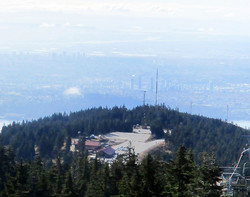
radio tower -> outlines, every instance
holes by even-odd
[[[143,93],[144,92],[143,102],[143,106],[145,106],[145,101],[146,91],[144,89]]]
[[[157,67],[156,78],[156,92],[155,105],[157,105],[158,95],[158,69]]]

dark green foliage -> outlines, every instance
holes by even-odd
[[[181,146],[177,152],[175,161],[169,161],[171,162],[167,165],[168,169],[166,190],[171,196],[182,197],[194,196],[194,191],[192,187],[192,184],[196,182],[194,180],[195,176],[195,172],[197,169],[195,166],[194,162],[190,156],[188,156],[185,146]]]
[[[201,160],[200,174],[199,176],[201,180],[202,196],[211,197],[219,197],[221,194],[221,190],[222,188],[215,183],[221,180],[220,177],[219,179],[221,173],[220,169],[218,167],[215,162],[215,155],[213,154],[204,153],[202,156]]]
[[[142,196],[149,197],[158,197],[162,196],[163,187],[164,179],[163,180],[160,173],[160,170],[158,169],[160,166],[157,162],[157,160],[154,160],[151,155],[148,155],[143,161],[141,167],[140,166],[142,181]]]
[[[67,165],[58,158],[50,168],[46,169],[43,162],[38,155],[33,162],[25,163],[21,160],[20,162],[14,162],[13,156],[8,157],[9,153],[4,150],[6,157],[1,160],[2,163],[7,162],[10,169],[6,166],[6,171],[1,174],[1,183],[3,187],[0,190],[0,197],[87,197],[107,197],[111,196],[128,197],[162,197],[160,196],[172,197],[176,196],[181,197],[202,196],[206,197],[219,196],[222,189],[215,184],[219,179],[220,172],[215,162],[214,154],[203,154],[202,159],[201,166],[196,165],[193,159],[192,152],[187,150],[182,146],[178,151],[175,160],[168,163],[155,159],[150,154],[139,164],[132,150],[126,155],[122,156],[111,165],[100,162],[98,158],[90,162],[88,161],[86,156],[81,154],[76,154],[71,165]]]
[[[162,125],[160,122],[161,121],[156,121],[158,120],[154,121],[153,121],[150,126],[151,132],[155,137],[155,138],[159,139],[164,137],[164,133]]]
[[[69,170],[66,176],[65,182],[63,186],[62,192],[62,196],[69,197],[73,197],[77,196],[75,190],[73,186],[73,179],[70,171]]]
[[[0,143],[5,146],[0,146],[0,197],[17,196],[25,197],[52,196],[70,196],[74,197],[95,196],[105,197],[112,196],[146,197],[163,196],[171,197],[178,196],[184,197],[199,196],[220,196],[222,189],[215,184],[219,181],[220,171],[215,162],[215,155],[218,159],[220,165],[226,165],[236,160],[242,147],[245,142],[242,136],[247,131],[221,121],[183,113],[161,106],[142,106],[129,111],[124,107],[115,107],[111,109],[103,108],[96,108],[69,114],[57,114],[38,120],[24,123],[15,123],[3,128],[0,138]],[[93,133],[100,134],[112,131],[132,131],[132,126],[141,123],[150,125],[152,133],[157,138],[165,137],[168,146],[176,156],[159,154],[160,158],[176,158],[168,162],[164,162],[149,155],[139,164],[131,148],[127,156],[121,156],[109,166],[96,159],[90,162],[84,152],[84,137],[79,144],[81,151],[75,155],[69,151],[71,137],[86,136]],[[216,150],[214,154],[203,154],[199,162],[197,164],[199,152],[210,152]],[[40,156],[35,156],[35,149],[38,150]],[[163,130],[172,131],[164,134]],[[13,150],[5,147],[10,146]],[[185,147],[193,150],[188,151]]]
[[[12,153],[11,149],[0,146],[0,190],[3,190],[4,188],[4,184],[8,179],[8,177],[15,175],[15,172],[14,167],[15,167],[13,151]]]
[[[94,173],[93,172],[90,178],[90,181],[89,181],[85,196],[88,197],[104,197],[107,195],[105,195],[107,191],[106,190],[107,184],[105,180],[106,179],[105,172],[105,168],[103,167],[99,169]]]
[[[195,161],[198,161],[198,154],[204,152],[208,152],[214,149],[220,165],[228,165],[235,161],[240,153],[244,144],[246,144],[246,140],[241,136],[248,131],[224,122],[220,120],[206,118],[204,117],[191,115],[167,108],[166,106],[148,106],[146,105],[129,110],[124,107],[113,107],[112,109],[104,108],[94,108],[68,114],[54,114],[50,117],[43,118],[29,122],[15,123],[14,121],[11,125],[3,127],[0,137],[0,141],[4,146],[9,145],[13,150],[16,156],[16,161],[22,158],[26,161],[33,160],[35,155],[35,150],[38,151],[42,159],[49,160],[54,159],[59,156],[69,163],[72,161],[72,156],[69,150],[72,137],[85,136],[92,134],[103,134],[114,131],[131,132],[133,125],[139,124],[150,125],[152,133],[156,138],[160,138],[165,137],[167,143],[174,154],[182,144],[186,147],[193,149]],[[80,146],[83,153],[84,151],[84,146]],[[169,132],[164,134],[163,129]]]
[[[135,170],[131,179],[130,186],[130,196],[133,197],[138,197],[143,196],[143,188],[141,187],[142,185],[142,176],[139,172],[139,171],[136,167]]]

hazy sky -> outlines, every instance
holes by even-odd
[[[249,68],[250,52],[250,0],[146,0],[0,0],[0,56],[4,53],[46,53],[69,54],[77,52],[87,55],[104,56],[129,56],[152,57],[152,65],[164,65],[159,57],[176,58],[182,62],[188,62],[183,65],[188,66],[194,63],[200,67],[212,67],[210,63],[214,66],[220,65],[238,68],[239,63]],[[65,96],[77,95],[82,96],[82,92],[75,85],[66,86],[62,93]],[[18,62],[22,65],[22,58],[5,58],[7,62],[2,62],[2,67],[9,65],[19,68]],[[34,64],[30,61],[34,68],[23,71],[32,77],[37,64],[44,70],[43,63]],[[212,61],[203,60],[182,61],[181,58],[211,58]],[[23,80],[17,70],[13,79]],[[247,77],[248,72],[244,72],[244,83],[248,84]],[[47,65],[46,69],[54,71],[55,66]],[[70,72],[61,73],[71,78]],[[123,64],[111,61],[114,66]],[[67,68],[73,72],[70,62]],[[146,61],[141,64],[146,68]],[[174,62],[175,66],[182,64]],[[168,59],[165,63],[172,62]],[[238,62],[239,58],[244,59]],[[80,67],[84,70],[88,68]]]
[[[249,0],[211,0],[207,1],[199,0],[125,0],[35,0],[0,0],[0,52],[11,51],[32,51],[41,52],[45,51],[56,52],[60,50],[70,51],[71,50],[75,51],[79,50],[87,52],[106,53],[139,53],[142,48],[144,53],[151,55],[159,54],[161,50],[174,48],[175,51],[184,50],[181,54],[185,54],[185,48],[194,48],[198,46],[206,45],[203,51],[217,49],[222,53],[226,46],[222,50],[221,46],[213,46],[219,41],[231,48],[232,46],[241,47],[237,45],[239,41],[246,43],[250,41],[250,11],[249,13],[250,4]],[[169,48],[163,46],[164,41]],[[97,45],[102,45],[98,50]],[[147,51],[143,50],[147,47]]]

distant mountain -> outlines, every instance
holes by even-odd
[[[105,134],[113,131],[132,132],[133,126],[137,124],[151,126],[152,130],[157,137],[161,137],[161,133],[156,132],[167,131],[164,135],[168,149],[173,153],[182,145],[193,150],[194,155],[197,160],[202,152],[206,152],[215,151],[219,165],[227,165],[235,162],[247,142],[243,135],[247,133],[248,131],[231,124],[229,124],[220,120],[197,116],[179,112],[178,109],[174,110],[163,105],[159,106],[147,106],[139,106],[130,110],[125,107],[101,108],[93,108],[68,114],[64,113],[53,114],[52,116],[43,118],[36,120],[18,123],[14,122],[12,124],[3,127],[0,137],[0,141],[2,145],[11,147],[14,151],[17,161],[21,158],[25,160],[33,160],[35,154],[39,153],[42,158],[49,160],[59,155],[66,160],[70,158],[71,153],[69,149],[72,137],[76,137],[80,135],[85,136],[92,134]]]

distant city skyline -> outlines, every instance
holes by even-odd
[[[190,112],[190,103],[192,103],[192,113],[225,120],[227,116],[227,105],[229,105],[228,115],[230,120],[248,120],[249,116],[250,58],[250,15],[249,8],[250,2],[246,0],[212,0],[208,1],[194,0],[101,0],[0,0],[0,69],[1,73],[0,98],[0,119],[9,120],[16,119],[30,119],[55,112],[74,111],[85,107],[102,106],[126,105],[132,107],[143,103],[143,91],[147,91],[146,98],[146,104],[155,104],[156,74],[156,69],[159,68],[159,86],[158,103],[164,103],[185,112]]]

